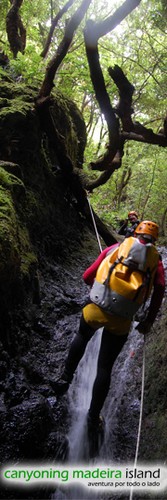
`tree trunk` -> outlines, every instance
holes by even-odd
[[[13,0],[11,7],[6,17],[6,28],[9,42],[11,50],[13,54],[14,58],[16,58],[18,52],[24,52],[26,43],[26,30],[24,27],[19,14],[19,8],[21,7],[23,0]],[[20,35],[19,37],[18,29],[20,31]]]
[[[53,81],[57,70],[67,53],[75,32],[82,20],[92,0],[83,0],[81,5],[76,11],[68,23],[65,29],[65,33],[62,42],[61,42],[55,55],[51,60],[48,65],[46,71],[45,78],[42,85],[39,96],[41,97],[45,97],[49,96],[54,85]]]
[[[57,25],[59,20],[63,15],[69,8],[73,3],[74,0],[68,0],[68,1],[64,6],[62,9],[60,9],[57,15],[52,21],[52,23],[48,36],[45,46],[41,54],[40,54],[42,58],[46,57],[48,51],[50,46],[54,30]]]

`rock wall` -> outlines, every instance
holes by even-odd
[[[69,231],[73,232],[71,240],[76,236],[72,228],[74,219],[77,219],[77,215],[73,209],[72,193],[62,180],[61,173],[55,153],[49,149],[47,139],[40,127],[39,119],[33,107],[34,100],[37,90],[19,83],[14,83],[9,80],[0,82],[0,141],[1,145],[0,160],[0,267],[1,274],[0,295],[0,306],[5,310],[14,306],[15,300],[27,299],[27,291],[38,299],[38,258],[43,251],[47,255],[58,255],[65,251],[64,241],[69,238]],[[55,95],[52,113],[55,124],[65,141],[67,154],[71,157],[73,163],[78,169],[81,165],[86,139],[85,126],[81,115],[75,104],[66,99],[59,93]]]
[[[49,150],[47,138],[42,132],[38,118],[33,108],[33,100],[38,90],[19,84],[15,84],[9,80],[0,82],[1,97],[0,102],[0,139],[1,143],[0,162],[0,306],[1,312],[0,327],[0,454],[2,463],[24,460],[63,460],[67,457],[68,447],[66,433],[70,425],[71,418],[68,395],[64,396],[61,400],[57,400],[49,383],[49,378],[60,375],[71,340],[78,327],[81,310],[88,296],[88,290],[82,279],[83,272],[99,254],[98,244],[84,218],[78,213],[74,197],[62,177],[55,153]],[[166,331],[166,314],[165,305],[156,322],[157,335],[150,334],[147,341],[148,355],[143,427],[141,439],[140,460],[155,460],[165,459],[166,447],[166,432],[164,446],[159,444],[161,434],[166,426],[166,399],[164,395],[166,380],[166,348],[164,348]],[[141,356],[136,349],[133,359],[131,377],[134,377],[134,391],[132,397],[132,383],[127,384],[124,397],[118,402],[116,397],[117,413],[116,431],[117,435],[117,449],[114,453],[118,460],[120,455],[124,459],[133,460],[135,445],[131,438],[132,413],[137,407],[128,404],[128,398],[137,401],[140,397],[140,382],[134,373],[140,374],[142,361]],[[53,113],[56,125],[62,135],[66,138],[67,150],[77,168],[81,167],[84,148],[86,140],[85,127],[80,114],[75,105],[58,94],[55,98],[55,104]],[[45,488],[31,489],[27,495],[27,490],[2,487],[1,498],[51,498],[52,491]],[[139,409],[138,405],[133,435],[137,428]],[[117,365],[118,374],[121,365]],[[163,499],[167,498],[164,492]],[[111,435],[113,430],[111,422]]]
[[[56,323],[63,318],[80,310],[84,300],[81,296],[76,277],[72,278],[71,268],[75,260],[80,282],[83,263],[85,267],[89,262],[87,251],[88,245],[98,247],[94,239],[90,244],[92,236],[83,219],[76,209],[75,199],[63,179],[55,153],[49,149],[47,138],[40,128],[40,123],[33,106],[35,96],[38,89],[12,82],[8,77],[0,83],[0,246],[0,313],[0,452],[2,464],[8,460],[50,457],[58,450],[60,460],[66,457],[66,440],[59,421],[60,417],[64,415],[63,430],[67,427],[68,414],[63,402],[57,403],[53,398],[53,394],[48,379],[61,369],[61,356],[57,354],[62,348],[61,341],[54,338]],[[66,99],[60,93],[55,95],[52,111],[56,126],[64,138],[67,153],[72,158],[74,166],[81,168],[86,139],[85,126],[81,115],[75,104]],[[2,498],[27,498],[27,493],[5,490],[1,494]],[[36,497],[43,498],[43,493],[35,492]],[[70,334],[65,343],[69,343]],[[73,333],[71,325],[69,332]],[[74,283],[71,290],[72,279]]]

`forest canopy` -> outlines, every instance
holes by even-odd
[[[35,85],[38,89],[36,109],[49,114],[49,103],[46,112],[46,103],[50,102],[53,87],[61,90],[64,94],[73,99],[82,113],[86,124],[87,137],[82,176],[77,172],[84,188],[88,190],[93,208],[106,223],[117,228],[120,220],[125,218],[130,209],[136,209],[140,218],[155,220],[160,226],[162,236],[166,233],[167,193],[166,156],[167,140],[166,118],[167,104],[167,55],[166,51],[167,29],[167,6],[165,0],[118,0],[112,3],[106,0],[96,2],[89,0],[80,0],[55,3],[53,0],[36,0],[32,3],[24,0],[5,0],[0,6],[1,28],[0,39],[1,59],[1,75],[7,69],[14,80]]]

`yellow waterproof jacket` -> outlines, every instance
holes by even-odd
[[[96,274],[96,278],[90,293],[90,298],[93,303],[88,305],[83,311],[84,317],[87,322],[95,328],[102,326],[111,330],[117,330],[117,334],[127,333],[130,327],[131,321],[134,315],[142,304],[149,296],[151,292],[152,286],[159,259],[159,255],[154,245],[150,243],[144,244],[134,237],[131,237],[124,240],[121,245],[109,253],[102,262],[99,267]]]

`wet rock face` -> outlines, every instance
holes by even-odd
[[[2,303],[0,323],[0,454],[2,462],[18,460],[65,460],[68,452],[68,445],[66,434],[70,426],[72,417],[68,394],[57,400],[48,380],[61,374],[71,341],[78,328],[81,311],[88,297],[88,290],[82,279],[82,274],[98,256],[99,252],[97,241],[87,227],[85,221],[77,212],[68,189],[62,181],[60,170],[56,167],[53,172],[43,152],[43,141],[37,117],[31,112],[24,121],[24,110],[22,110],[21,123],[17,121],[17,116],[13,113],[13,123],[6,117],[9,127],[8,137],[0,122],[1,130],[4,141],[0,167],[4,170],[3,174],[8,196],[4,201],[13,215],[14,224],[9,226],[16,239],[10,241],[9,249],[13,258],[11,267],[4,279],[5,286],[1,294]],[[111,393],[105,407],[112,418],[109,422],[109,438],[107,444],[107,456],[119,459],[134,458],[135,440],[139,414],[141,360],[140,347],[135,345],[135,355],[130,360],[128,371],[126,361],[127,351],[122,354],[113,374]],[[18,148],[13,150],[7,142],[13,135],[13,125],[15,125],[15,134],[21,138]],[[21,269],[17,282],[12,282],[13,269]],[[120,393],[120,372],[124,365],[126,370],[122,373],[122,392]],[[83,152],[83,148],[78,153],[77,161],[80,166]],[[38,498],[38,492],[29,494],[29,498]],[[16,498],[16,492],[10,492],[10,498]],[[8,498],[8,492],[2,492],[2,498]],[[29,99],[27,106],[32,107],[32,97]],[[21,261],[17,250],[22,247]],[[111,413],[110,402],[113,397],[114,402]],[[19,492],[17,498],[23,498],[23,492]],[[7,155],[11,148],[10,163]],[[80,123],[80,135],[84,124]],[[69,145],[71,149],[70,137],[68,132]],[[125,372],[128,376],[125,385]],[[74,126],[77,130],[77,120]],[[25,150],[25,135],[27,141]]]
[[[62,178],[56,156],[49,148],[48,141],[41,129],[38,117],[33,108],[34,98],[39,89],[32,89],[28,86],[22,91],[21,84],[3,80],[0,84],[1,94],[0,132],[1,136],[0,167],[1,180],[0,193],[0,269],[1,273],[0,292],[0,404],[0,455],[2,461],[47,456],[53,458],[53,450],[63,460],[67,453],[67,443],[64,435],[69,423],[69,417],[67,400],[57,401],[49,382],[49,378],[58,375],[62,368],[66,351],[76,327],[78,313],[84,301],[85,288],[80,291],[81,271],[80,267],[87,267],[86,251],[83,244],[83,237],[88,238],[84,228],[85,223],[78,213],[72,202],[73,195]],[[53,109],[53,117],[57,128],[66,139],[67,152],[71,157],[76,167],[81,167],[86,139],[85,125],[82,116],[76,106],[59,93],[55,98]],[[10,107],[5,106],[9,100]]]
[[[98,255],[98,247],[96,241],[80,221],[80,229],[82,229],[82,245],[78,244],[75,255],[73,251],[73,242],[68,241],[68,259],[46,259],[46,255],[42,255],[39,267],[40,297],[40,304],[34,304],[29,300],[26,307],[20,306],[10,313],[3,338],[0,344],[0,397],[1,401],[0,420],[0,453],[2,461],[20,459],[53,459],[53,454],[60,460],[64,460],[68,452],[68,444],[65,436],[70,423],[70,414],[67,395],[58,401],[49,383],[49,379],[61,375],[64,363],[73,335],[77,332],[82,308],[88,296],[88,290],[82,279],[82,275],[85,270]],[[87,254],[87,238],[89,237],[92,253]],[[62,233],[62,245],[64,237]]]
[[[40,294],[41,300],[39,304],[28,304],[26,308],[22,308],[12,313],[10,322],[7,329],[5,343],[0,345],[0,450],[2,461],[24,458],[53,458],[53,450],[62,459],[66,457],[67,450],[66,433],[70,425],[72,416],[69,407],[69,399],[68,394],[58,401],[49,383],[49,379],[61,374],[71,341],[78,328],[81,311],[90,293],[82,280],[83,272],[97,256],[98,250],[96,241],[92,240],[91,252],[87,254],[87,231],[83,237],[82,247],[78,246],[76,255],[63,263],[45,260],[41,262],[40,271]],[[134,455],[140,405],[142,353],[141,338],[139,334],[131,335],[125,349],[120,355],[113,371],[111,382],[111,389],[104,408],[111,420],[109,424],[110,434],[108,442],[111,446],[111,456],[115,458],[132,459]],[[134,348],[133,357],[129,356]],[[110,445],[107,450],[110,457]],[[114,400],[112,408],[109,403]]]
[[[0,133],[1,139],[0,162],[0,272],[1,276],[0,287],[0,308],[3,312],[0,324],[0,339],[4,343],[4,332],[7,328],[8,312],[19,303],[27,303],[27,297],[31,297],[32,302],[38,303],[40,299],[39,294],[39,278],[38,267],[41,256],[51,257],[53,254],[65,258],[67,242],[74,239],[74,246],[81,237],[80,231],[76,232],[76,226],[78,215],[72,204],[73,195],[70,191],[67,184],[63,182],[60,168],[57,161],[56,155],[50,147],[46,136],[41,127],[38,115],[34,109],[34,99],[38,92],[38,88],[32,88],[28,85],[23,86],[18,82],[13,82],[9,76],[4,74],[3,79],[0,83],[1,105],[0,114]],[[86,141],[86,130],[83,118],[77,106],[59,92],[54,94],[52,109],[52,116],[56,127],[65,140],[67,156],[69,155],[75,167],[81,167]]]
[[[66,436],[71,425],[72,419],[76,418],[76,408],[73,414],[69,401],[69,393],[58,400],[49,384],[49,378],[57,377],[61,374],[73,335],[77,332],[82,308],[90,293],[82,280],[82,273],[92,262],[98,254],[98,249],[96,241],[91,239],[91,234],[83,229],[82,247],[78,245],[76,253],[71,252],[69,259],[61,260],[42,259],[40,265],[40,304],[27,303],[27,307],[21,308],[11,314],[11,321],[8,327],[5,346],[0,343],[0,360],[2,364],[0,387],[0,453],[3,462],[18,460],[37,460],[41,462],[46,460],[63,461],[67,458],[69,449]],[[142,353],[142,338],[135,330],[130,335],[127,343],[115,365],[111,380],[111,388],[104,406],[104,414],[107,425],[107,435],[102,457],[109,460],[126,462],[134,460],[140,408]],[[148,415],[143,432],[149,431],[151,425]],[[25,498],[18,492],[11,492],[11,498]],[[45,498],[46,492],[35,492],[36,498]],[[92,242],[89,254],[87,250],[87,236]],[[2,492],[2,498],[6,498],[8,493]],[[30,498],[34,498],[35,493],[31,492]],[[46,498],[51,498],[50,490]],[[157,320],[157,325],[159,321],[160,314]],[[145,441],[145,433],[142,440]],[[145,445],[148,449],[148,441]]]
[[[12,440],[15,447],[20,453],[22,455],[26,452],[27,458],[33,459],[40,456],[42,444],[52,427],[53,423],[53,419],[50,406],[46,399],[42,396],[34,398],[31,395],[29,400],[25,400],[20,404],[13,407],[9,409],[7,418],[6,422],[4,426],[4,438],[6,434],[8,439]]]

